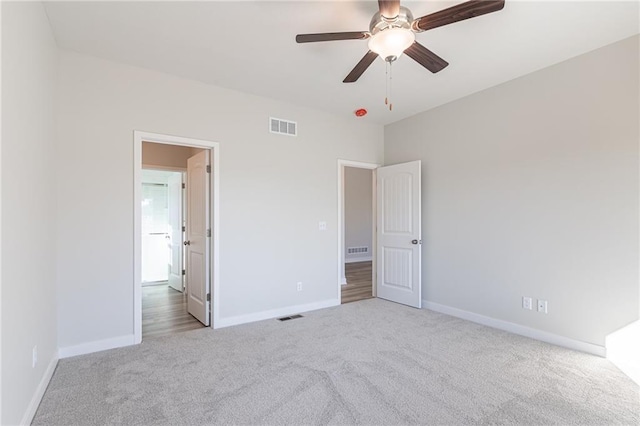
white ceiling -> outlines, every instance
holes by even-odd
[[[451,64],[435,76],[404,55],[393,66],[393,111],[389,112],[383,104],[385,93],[385,65],[378,59],[355,84],[345,84],[341,81],[367,51],[367,41],[358,40],[305,44],[295,44],[295,34],[304,33],[368,30],[369,21],[378,8],[376,1],[285,1],[264,1],[169,2],[46,2],[46,8],[55,36],[60,47],[120,62],[157,70],[183,77],[353,117],[357,108],[364,107],[370,112],[363,120],[384,124],[390,123],[639,33],[639,4],[635,1],[571,1],[567,2],[507,0],[502,11],[417,34],[417,39]],[[418,17],[461,2],[423,1],[402,2]]]

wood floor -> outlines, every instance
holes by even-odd
[[[348,284],[341,287],[342,304],[367,299],[373,297],[372,292],[372,261],[367,262],[361,262],[347,263],[345,266],[345,271]]]
[[[203,327],[203,325],[187,312],[186,295],[173,289],[167,285],[154,285],[142,287],[142,338],[145,339],[173,334],[179,332],[191,330]]]

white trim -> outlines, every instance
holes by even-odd
[[[2,382],[2,367],[4,364],[2,360],[3,348],[2,342],[4,339],[0,338],[0,423],[2,420],[2,403],[3,399]],[[0,332],[5,329],[2,326],[2,305],[1,301],[5,299],[2,298],[2,290],[3,286],[2,273],[0,273]],[[2,238],[2,212],[4,211],[2,208],[2,186],[0,183],[0,241],[4,241]],[[0,176],[2,176],[2,147],[3,143],[0,143]],[[2,244],[0,244],[0,271],[2,271],[2,258],[3,260],[2,251]],[[2,102],[0,96],[0,117],[4,117],[2,114]],[[2,121],[0,118],[0,140],[2,133]],[[0,22],[2,22],[2,8],[0,4]],[[0,31],[0,46],[2,46],[2,31]],[[2,68],[0,65],[0,83],[2,80]],[[57,308],[57,304],[53,305]],[[55,109],[53,113],[55,115]]]
[[[141,184],[142,158],[142,141],[164,144],[186,146],[206,149],[210,150],[210,163],[212,167],[212,175],[211,173],[213,195],[210,199],[211,203],[210,211],[212,216],[212,234],[210,246],[212,270],[210,289],[212,301],[212,327],[216,329],[219,318],[219,279],[220,275],[219,266],[219,237],[220,233],[219,218],[219,206],[220,146],[218,142],[175,136],[144,132],[135,130],[134,135],[134,250],[134,274],[133,278],[134,290],[134,344],[142,343],[142,306],[141,283]]]
[[[347,258],[345,259],[345,263],[354,263],[359,262],[372,261],[373,257],[371,256],[368,256],[364,257],[357,257]]]
[[[219,200],[220,194],[220,148],[217,142],[211,150],[211,155],[210,162],[212,169],[212,188],[213,196],[209,198],[211,203],[210,210],[212,216],[211,221],[212,233],[210,247],[212,259],[211,266],[212,271],[211,296],[211,309],[213,315],[211,327],[218,328],[217,323],[220,317],[220,300],[219,298],[220,278],[220,204]]]
[[[219,319],[218,328],[226,327],[270,319],[326,308],[340,305],[340,299],[331,299],[328,300],[301,305],[292,306],[271,310],[254,313],[232,317]]]
[[[140,342],[135,342],[135,336],[131,334],[97,341],[94,341],[77,345],[59,348],[59,357],[60,359],[97,352],[133,345]]]
[[[605,347],[590,343],[580,341],[552,333],[510,322],[493,318],[429,301],[423,300],[423,308],[449,315],[487,326],[516,334],[571,349],[603,357],[607,354]]]
[[[35,392],[29,404],[20,424],[23,425],[30,425],[33,419],[53,375],[58,362],[58,354],[56,352],[49,363],[41,380],[37,387]]]
[[[142,240],[141,231],[142,227],[141,222],[141,217],[142,213],[141,206],[142,193],[141,189],[142,183],[142,136],[136,131],[134,131],[134,186],[133,190],[134,196],[134,203],[133,207],[134,213],[134,225],[133,246],[134,266],[133,264],[134,308],[133,322],[134,328],[134,343],[141,343],[142,339],[142,285],[141,266],[142,258],[141,254]]]
[[[381,164],[339,159],[338,158],[337,163],[338,200],[337,207],[338,227],[337,225],[338,239],[338,251],[337,260],[338,264],[337,289],[337,294],[338,302],[341,303],[341,286],[347,284],[344,268],[346,262],[344,250],[345,243],[344,240],[345,233],[344,202],[344,167],[351,167],[372,170],[372,246],[372,256],[373,262],[372,275],[372,288],[373,296],[376,296],[375,274],[376,268],[375,260],[376,234],[375,228],[376,224],[376,183],[375,169],[381,166]]]

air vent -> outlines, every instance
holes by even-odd
[[[347,250],[347,254],[354,254],[367,253],[369,252],[368,247],[364,246],[366,247],[348,247]]]
[[[280,321],[286,321],[301,318],[304,316],[297,314],[295,315],[279,318],[277,319]]]
[[[270,132],[280,134],[291,136],[297,136],[297,124],[296,122],[284,120],[276,118],[270,117]]]

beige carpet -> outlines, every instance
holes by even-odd
[[[524,338],[430,311],[412,309],[376,298],[305,314],[304,318],[283,322],[272,320],[219,330],[201,329],[150,341],[141,345],[61,360],[34,420],[37,425],[159,424],[170,425],[235,424],[430,424],[551,424],[638,425],[640,421],[639,388],[607,360]]]

